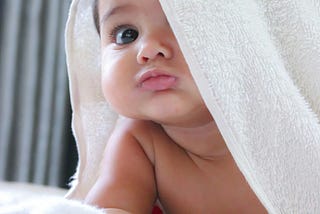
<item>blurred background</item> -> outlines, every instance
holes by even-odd
[[[77,162],[77,157],[75,144],[71,129],[71,109],[69,99],[68,84],[64,43],[64,30],[71,0],[0,0],[0,181],[14,181],[41,184],[66,188],[70,177],[74,173]]]

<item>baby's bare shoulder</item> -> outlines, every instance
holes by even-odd
[[[121,118],[118,122],[114,132],[118,132],[125,138],[134,138],[135,140],[144,151],[147,156],[153,165],[156,162],[162,162],[163,158],[167,160],[176,161],[180,161],[186,163],[185,158],[188,158],[185,151],[179,146],[169,137],[160,124],[158,124],[152,121],[141,120],[137,120],[129,118]]]
[[[154,163],[154,142],[159,140],[157,136],[161,133],[161,127],[157,124],[151,121],[131,119],[132,118],[127,118],[123,117],[117,122],[113,135],[117,135],[121,136],[122,139],[134,138],[136,143],[138,143],[144,151],[147,156],[152,163]],[[122,143],[126,140],[121,140]]]
[[[123,120],[118,122],[108,141],[100,169],[99,176],[94,186],[86,198],[86,202],[102,207],[117,207],[128,211],[131,213],[149,213],[156,197],[156,188],[154,176],[153,166],[146,154],[145,150],[135,136],[136,132],[138,128],[138,124],[131,120]]]

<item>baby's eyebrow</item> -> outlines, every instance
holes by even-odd
[[[105,22],[108,19],[112,16],[116,14],[125,12],[126,11],[131,11],[135,6],[130,4],[126,4],[124,5],[120,5],[113,7],[104,14],[101,20],[101,23]]]

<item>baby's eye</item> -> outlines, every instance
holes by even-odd
[[[118,26],[117,28],[116,26],[112,33],[112,35],[113,39],[116,44],[121,45],[127,44],[132,42],[135,41],[139,34],[137,30],[130,26]]]

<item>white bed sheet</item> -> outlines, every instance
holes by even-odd
[[[13,205],[17,206],[15,205],[25,202],[26,200],[30,200],[38,198],[49,197],[59,197],[63,198],[67,191],[66,189],[44,186],[32,184],[25,183],[7,182],[0,182],[0,208],[6,206]]]
[[[78,201],[74,201],[65,199],[64,196],[68,190],[59,188],[23,183],[0,182],[0,214],[45,214],[68,213],[87,214],[101,214],[104,212],[91,206],[83,204]]]

